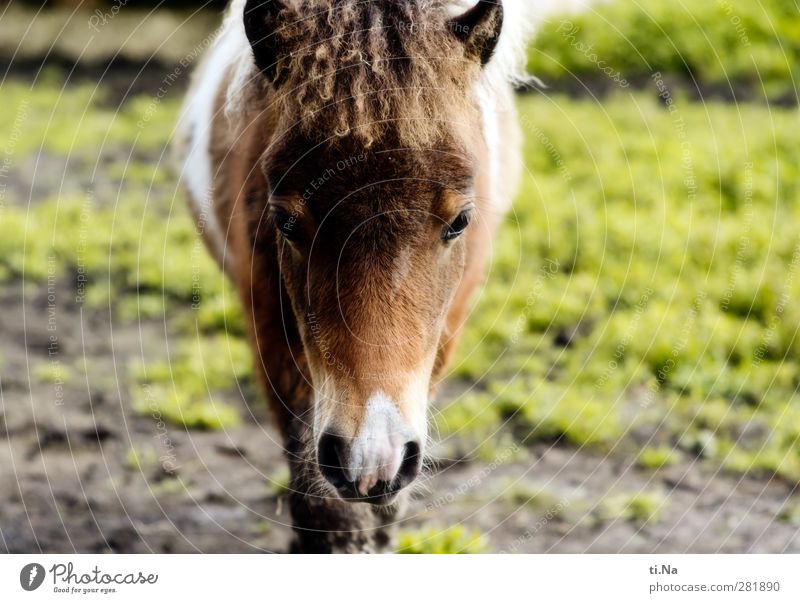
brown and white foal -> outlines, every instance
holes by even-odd
[[[192,209],[209,248],[237,288],[248,319],[257,372],[282,435],[292,474],[290,504],[297,537],[296,550],[311,552],[378,550],[388,541],[386,530],[403,500],[397,493],[417,478],[425,451],[428,402],[451,356],[473,290],[482,277],[492,235],[514,195],[520,162],[511,81],[523,38],[524,0],[481,0],[474,5],[428,0],[234,0],[221,31],[198,73],[181,117],[183,176]]]

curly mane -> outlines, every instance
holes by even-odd
[[[468,89],[480,72],[475,62],[464,59],[463,48],[447,30],[447,15],[440,3],[427,0],[393,0],[378,2],[366,0],[300,0],[296,10],[303,18],[288,23],[276,32],[281,44],[293,51],[276,66],[281,83],[278,101],[285,115],[294,116],[305,133],[321,132],[330,135],[354,135],[367,145],[391,132],[400,144],[412,147],[428,146],[440,137],[446,128],[442,120],[456,118],[469,108]]]

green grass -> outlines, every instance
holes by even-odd
[[[143,473],[147,473],[152,471],[159,466],[157,450],[151,445],[137,447],[130,447],[126,455],[124,465],[129,470]]]
[[[291,489],[291,477],[288,469],[282,469],[277,471],[268,478],[268,490],[271,496],[275,498],[279,498],[287,495]]]
[[[656,495],[643,493],[611,495],[602,501],[597,513],[601,520],[609,520],[620,519],[634,522],[641,525],[658,522],[659,512],[664,502],[662,498]]]
[[[158,360],[130,367],[130,387],[134,406],[140,413],[189,427],[211,429],[238,424],[239,416],[219,395],[250,375],[250,356],[243,335],[241,311],[227,282],[201,244],[172,176],[162,162],[152,161],[160,156],[174,125],[179,104],[174,98],[154,103],[147,95],[135,98],[118,109],[106,105],[107,90],[90,86],[60,87],[59,79],[51,75],[35,88],[14,82],[2,84],[2,92],[10,107],[0,118],[0,138],[15,141],[8,148],[12,167],[26,156],[66,158],[80,170],[80,178],[69,177],[60,196],[33,198],[29,207],[12,203],[0,203],[0,283],[25,278],[27,282],[43,284],[52,273],[58,280],[59,297],[69,297],[89,311],[111,310],[123,322],[169,317],[177,343]],[[116,159],[98,174],[103,195],[90,180],[98,156]],[[58,377],[50,364],[34,367],[32,374],[35,380],[50,382]],[[72,184],[74,180],[86,183],[82,190]]]
[[[547,514],[551,518],[561,518],[564,514],[569,501],[544,487],[538,486],[534,487],[520,484],[511,484],[504,491],[504,496],[510,504],[518,508],[523,506],[539,514]]]
[[[71,369],[59,362],[45,361],[33,365],[31,369],[31,376],[35,382],[50,384],[63,384],[68,383],[73,380],[74,375]]]
[[[65,86],[58,71],[45,72],[34,88],[20,82],[10,81],[2,84],[3,97],[6,108],[0,116],[0,131],[3,140],[14,140],[13,153],[19,156],[29,153],[47,152],[87,160],[90,164],[94,162],[101,147],[108,153],[133,146],[137,152],[162,150],[166,137],[174,130],[176,113],[181,101],[180,95],[176,94],[161,100],[145,95],[138,96],[118,108],[107,102],[109,91],[105,87],[86,84]],[[152,168],[144,173],[157,179],[164,173]],[[123,175],[118,164],[111,172]]]
[[[798,384],[800,380],[799,307],[792,302],[800,292],[798,235],[800,177],[792,148],[800,133],[796,110],[709,103],[701,105],[676,97],[676,115],[645,94],[619,94],[602,103],[531,95],[520,102],[529,174],[513,214],[495,241],[492,272],[472,314],[455,374],[479,382],[463,409],[458,401],[443,407],[439,422],[446,434],[476,428],[491,434],[491,425],[506,419],[525,441],[560,440],[607,450],[623,450],[631,444],[628,434],[637,427],[655,427],[659,445],[676,446],[737,471],[753,471],[800,480]],[[762,438],[741,438],[744,429],[764,433]]]
[[[240,418],[236,411],[224,402],[223,392],[234,390],[239,382],[250,378],[251,370],[250,350],[245,340],[234,336],[216,335],[194,339],[187,337],[179,341],[177,348],[168,359],[161,361],[133,362],[129,370],[133,384],[133,407],[142,414],[162,417],[171,422],[200,429],[220,429],[239,424]]]
[[[677,450],[667,447],[649,447],[643,449],[637,457],[637,465],[645,469],[659,469],[677,464],[680,460],[680,456]]]
[[[800,507],[794,499],[789,499],[782,507],[778,514],[778,519],[783,522],[789,524],[793,527],[800,527]]]
[[[398,533],[396,552],[402,554],[474,554],[485,553],[489,551],[488,539],[479,532],[474,530],[469,530],[461,525],[457,525],[447,528],[431,528],[415,531],[402,531]]]
[[[598,4],[585,14],[565,16],[548,21],[537,36],[529,54],[529,70],[547,81],[595,81],[605,79],[623,87],[638,80],[647,81],[654,72],[695,79],[702,86],[728,90],[746,90],[756,98],[797,97],[796,87],[800,77],[800,25],[795,0],[710,0],[706,2],[680,3],[649,0],[634,2],[616,1]]]

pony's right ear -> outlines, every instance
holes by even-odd
[[[503,25],[504,15],[502,0],[478,0],[477,4],[461,15],[449,21],[448,26],[451,32],[464,44],[466,56],[478,60],[483,65],[487,64],[495,51]]]
[[[271,83],[276,84],[280,81],[279,66],[283,57],[279,53],[285,50],[282,38],[278,33],[287,21],[288,14],[291,9],[281,0],[247,0],[245,5],[243,18],[245,31],[251,47],[257,67]]]

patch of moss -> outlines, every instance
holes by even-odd
[[[53,384],[62,384],[69,383],[73,378],[73,372],[71,368],[58,361],[45,361],[34,365],[31,369],[31,377],[36,381],[40,383]]]
[[[679,462],[680,456],[675,449],[667,447],[649,447],[642,450],[637,457],[636,464],[645,469],[659,469],[664,467],[673,466]]]
[[[663,499],[659,496],[646,493],[635,493],[631,494],[610,495],[601,502],[599,513],[600,519],[622,519],[632,521],[641,525],[658,522],[660,509],[663,505]]]
[[[559,518],[563,516],[567,506],[565,499],[543,487],[535,487],[518,484],[512,484],[504,491],[504,495],[511,504],[517,507],[526,507],[538,513],[548,513],[550,518]]]
[[[771,99],[794,94],[793,81],[797,81],[800,40],[796,25],[796,5],[784,0],[762,0],[757,4],[743,0],[673,5],[656,0],[644,0],[634,3],[617,0],[600,3],[591,10],[548,20],[540,29],[531,47],[529,69],[545,80],[589,81],[606,80],[610,86],[629,87],[635,80],[648,80],[653,73],[694,79],[702,85],[724,88],[737,87],[737,96],[742,95],[742,88],[759,97],[766,93]]]
[[[487,538],[475,530],[470,530],[461,525],[457,525],[447,528],[431,528],[415,531],[403,531],[398,534],[395,553],[406,554],[476,554],[488,552],[489,547]]]
[[[144,364],[137,362],[130,364],[129,373],[134,383],[134,407],[140,414],[155,416],[186,427],[202,429],[221,429],[239,424],[240,418],[236,410],[224,402],[219,393],[234,388],[240,380],[248,380],[251,374],[251,361],[249,347],[243,339],[221,335],[182,340],[178,345],[174,355],[169,361],[155,361]]]
[[[148,473],[158,466],[158,455],[154,447],[150,446],[134,446],[129,449],[125,458],[125,467],[132,471]]]
[[[291,477],[288,469],[283,469],[268,477],[268,489],[272,497],[279,498],[289,493],[291,484]]]
[[[240,418],[236,410],[225,403],[214,398],[210,393],[206,395],[196,394],[163,386],[157,386],[138,388],[134,386],[131,394],[134,408],[139,414],[151,416],[157,421],[165,421],[191,429],[212,430],[218,430],[234,426],[240,423]]]
[[[777,517],[779,521],[783,522],[795,527],[800,527],[800,506],[797,502],[790,499],[783,506],[779,512]]]
[[[503,226],[493,250],[491,275],[480,292],[465,331],[456,374],[480,381],[480,390],[460,408],[445,408],[445,422],[464,435],[474,430],[479,439],[492,432],[491,421],[509,420],[517,435],[529,442],[559,440],[611,449],[642,423],[659,425],[659,441],[681,441],[680,448],[727,467],[772,467],[785,477],[796,478],[792,435],[778,417],[797,405],[795,390],[800,378],[799,310],[786,301],[800,295],[796,233],[789,225],[799,217],[800,171],[790,160],[791,141],[800,135],[795,112],[712,102],[701,105],[677,98],[682,130],[677,131],[674,115],[650,97],[636,94],[611,96],[600,106],[588,100],[530,96],[519,101],[528,172],[510,218]],[[739,439],[743,427],[756,424],[779,433],[763,452],[758,438]],[[725,458],[734,443],[739,451],[734,462]]]

